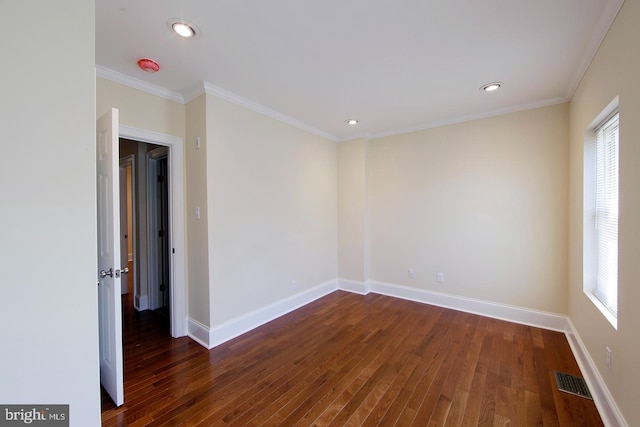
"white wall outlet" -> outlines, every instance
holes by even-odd
[[[608,369],[611,369],[611,349],[608,347],[606,347],[606,365]]]
[[[290,288],[293,290],[295,290],[297,288],[297,284],[296,280],[291,280],[290,284]]]
[[[438,273],[437,272],[436,277],[437,282],[441,284],[444,283],[444,274],[442,273]]]
[[[413,269],[408,269],[408,277],[412,279],[416,278],[415,277],[415,270]]]

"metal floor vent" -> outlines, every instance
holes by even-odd
[[[554,370],[554,374],[556,381],[558,389],[565,392],[579,396],[588,398],[593,400],[586,383],[583,378],[560,372]]]

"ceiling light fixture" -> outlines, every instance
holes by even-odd
[[[160,68],[158,63],[155,61],[151,59],[147,58],[143,58],[139,60],[138,59],[137,63],[140,69],[141,69],[146,72],[153,73],[157,72]]]
[[[488,83],[480,87],[480,90],[486,92],[490,92],[494,91],[498,89],[502,86],[502,82],[491,82],[493,83]]]
[[[196,26],[183,19],[172,19],[167,22],[169,28],[175,33],[180,36],[184,38],[192,39],[199,35],[199,31]]]
[[[353,126],[354,125],[358,124],[358,120],[354,119],[349,119],[345,120],[346,123]]]

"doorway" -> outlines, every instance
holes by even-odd
[[[170,178],[167,183],[168,193],[168,215],[169,229],[168,233],[169,263],[169,289],[168,293],[169,305],[170,335],[175,338],[187,335],[186,285],[185,228],[185,195],[184,142],[182,138],[171,135],[120,124],[119,129],[119,137],[136,143],[137,154],[134,167],[137,172],[134,175],[134,193],[138,194],[135,198],[140,201],[145,200],[139,193],[146,190],[147,173],[146,150],[142,144],[154,145],[158,147],[164,147],[167,151],[167,173]],[[148,268],[140,268],[148,264],[147,214],[139,215],[136,222],[137,230],[134,241],[134,263],[136,290],[145,289],[144,284],[148,283]],[[149,294],[141,292],[134,304],[141,308],[149,309]]]
[[[149,144],[151,149],[147,154],[148,233],[149,267],[149,294],[150,308],[166,318],[170,316],[170,254],[171,250],[169,239],[170,232],[169,211],[169,189],[170,179],[168,165],[168,151],[166,147],[160,147]]]
[[[120,137],[119,152],[120,159],[121,241],[121,249],[123,264],[129,267],[129,272],[123,275],[122,294],[132,293],[124,301],[138,311],[153,310],[164,316],[171,324],[170,295],[172,286],[170,230],[170,187],[171,179],[169,171],[170,153],[169,147]],[[123,307],[124,311],[132,307]]]
[[[120,248],[122,272],[121,294],[130,294],[132,299],[134,294],[136,272],[134,266],[135,228],[135,208],[134,203],[135,185],[134,181],[135,171],[135,155],[129,155],[125,157],[120,157],[120,169],[119,173],[120,183],[120,239],[121,243]]]
[[[97,256],[105,259],[99,258],[99,289],[105,291],[99,292],[100,308],[100,381],[117,406],[124,402],[122,368],[123,363],[122,338],[121,292],[113,292],[122,282],[121,273],[127,273],[125,265],[119,266],[123,260],[117,255],[120,248],[129,244],[121,241],[120,224],[121,216],[126,217],[127,239],[133,237],[133,257],[135,282],[134,293],[139,293],[134,304],[148,314],[148,302],[143,299],[148,293],[147,268],[137,268],[143,266],[147,267],[148,251],[146,244],[147,224],[147,215],[141,215],[140,195],[146,192],[147,180],[142,178],[146,172],[146,145],[155,143],[167,149],[166,166],[167,176],[172,176],[167,185],[169,194],[166,198],[170,230],[167,242],[171,252],[165,265],[170,265],[169,292],[170,310],[168,335],[175,338],[185,336],[187,332],[186,303],[185,239],[184,148],[183,138],[118,124],[118,110],[113,108],[96,120],[96,164],[98,188],[97,207],[98,211]],[[118,213],[120,189],[117,184],[121,173],[126,176],[128,168],[125,164],[123,173],[118,171],[120,157],[126,157],[119,148],[120,138],[130,139],[134,148],[131,175],[132,201],[121,203],[133,206],[133,233],[129,225],[128,215],[124,212]],[[129,311],[138,313],[131,302]],[[129,292],[123,296],[131,297]],[[115,211],[108,207],[116,207]]]

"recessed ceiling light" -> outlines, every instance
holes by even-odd
[[[354,119],[347,119],[345,122],[350,125],[354,125],[358,124],[358,120]]]
[[[199,31],[196,26],[183,19],[172,19],[168,21],[168,27],[175,33],[180,36],[184,38],[194,38],[199,35]]]
[[[480,87],[480,89],[481,91],[490,92],[494,91],[498,89],[502,86],[502,82],[491,82],[493,83],[488,83]]]

